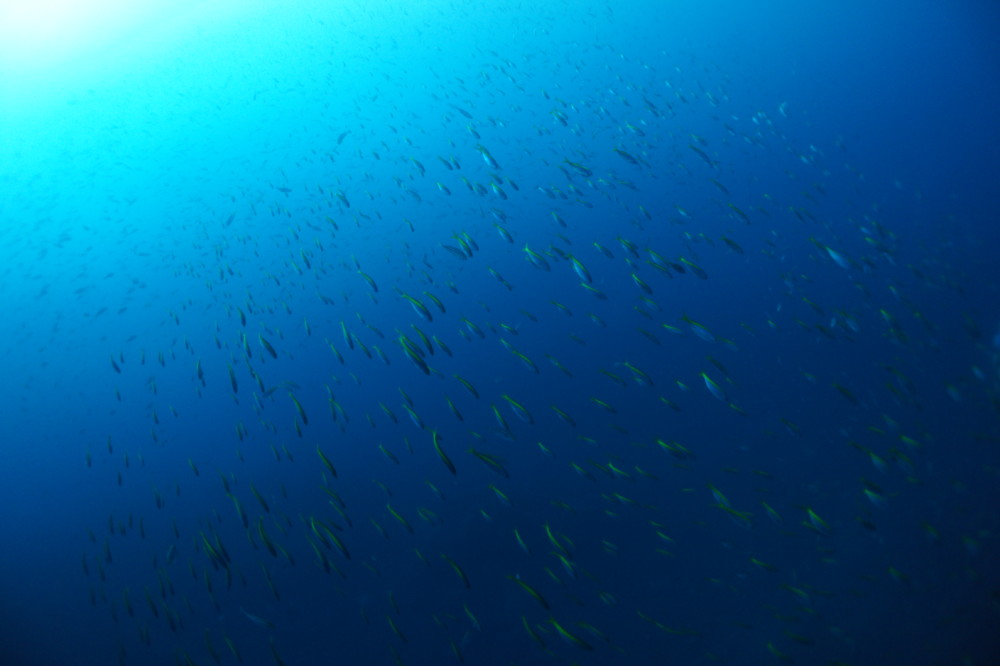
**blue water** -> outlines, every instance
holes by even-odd
[[[541,3],[353,2],[187,9],[182,21],[156,21],[62,66],[0,80],[0,340],[2,344],[0,642],[2,664],[993,664],[999,649],[1000,379],[995,338],[1000,315],[995,198],[1000,14],[987,2],[777,3],[572,0]]]

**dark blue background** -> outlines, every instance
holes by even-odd
[[[986,3],[676,3],[420,3],[252,9],[145,51],[146,34],[92,62],[87,76],[55,78],[47,91],[5,88],[0,168],[0,338],[6,351],[0,388],[4,525],[0,637],[5,664],[237,662],[226,636],[247,664],[395,663],[474,663],[990,664],[997,648],[996,514],[1000,316],[996,272],[997,11]],[[449,346],[426,356],[428,376],[406,357],[398,337],[421,342],[413,325]],[[352,559],[318,545],[309,517],[338,524]],[[201,535],[226,545],[232,582],[210,558]],[[566,256],[582,260],[605,300],[583,289]],[[464,261],[443,248],[464,233],[479,247]],[[477,460],[470,448],[503,458],[507,478]],[[256,531],[257,520],[288,555],[270,556]],[[651,265],[657,255],[679,267],[685,257],[708,275]],[[432,430],[458,470],[453,476],[434,452]],[[591,646],[589,651],[560,639],[552,620]],[[548,610],[508,578],[517,576],[544,596]],[[434,316],[424,321],[401,294],[421,299]],[[319,444],[339,470],[332,480],[314,450]],[[525,245],[546,258],[549,272],[526,261]],[[525,405],[535,422],[520,420],[503,396]],[[244,531],[222,478],[251,521]],[[725,402],[707,391],[701,372],[724,388]],[[727,517],[712,488],[748,519]],[[346,517],[334,510],[324,485],[343,498]],[[635,381],[626,361],[650,375],[652,386]],[[691,455],[672,455],[656,440],[683,445]],[[711,330],[714,341],[697,336],[686,317]],[[809,508],[827,523],[821,532],[807,524]],[[324,571],[309,539],[339,571]],[[289,392],[301,403],[310,423],[300,424]],[[424,426],[406,416],[404,392]],[[468,590],[443,555],[461,565]],[[475,385],[475,399],[452,375]]]

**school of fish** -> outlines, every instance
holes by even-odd
[[[856,663],[851,614],[870,597],[911,583],[904,551],[879,544],[909,541],[931,548],[948,538],[975,552],[975,535],[945,536],[947,516],[913,518],[904,509],[925,481],[923,458],[943,432],[917,415],[926,399],[919,368],[940,326],[920,311],[921,293],[951,288],[944,273],[905,249],[906,231],[866,198],[866,185],[839,145],[811,144],[802,118],[780,97],[763,106],[723,72],[683,54],[652,63],[600,43],[558,53],[476,51],[464,68],[445,70],[426,107],[404,108],[389,76],[366,95],[383,97],[366,121],[366,99],[355,100],[356,121],[308,127],[296,162],[262,167],[227,195],[232,207],[194,213],[189,251],[169,265],[178,288],[147,305],[156,324],[108,346],[104,383],[127,424],[86,450],[87,483],[121,493],[122,503],[88,528],[81,563],[94,611],[111,617],[121,648],[105,663],[296,664],[301,650],[327,649],[330,663],[624,663]],[[980,380],[937,387],[945,400],[986,394],[996,407],[996,370],[984,360]],[[839,561],[867,559],[867,575],[844,579]],[[506,645],[504,654],[482,654],[482,634]],[[880,360],[854,372],[857,349]],[[827,456],[843,466],[831,483]]]

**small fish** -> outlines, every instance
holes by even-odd
[[[239,609],[243,616],[256,625],[272,630],[276,628],[273,623],[250,613],[240,606]]]
[[[703,371],[700,375],[704,382],[707,389],[714,397],[723,402],[728,402],[726,395],[722,388]]]

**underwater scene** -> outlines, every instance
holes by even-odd
[[[852,665],[994,665],[1000,654],[1000,231],[996,201],[1000,147],[1000,8],[989,2],[578,0],[476,2],[449,0],[51,2],[0,2],[0,438],[1,452],[0,664],[21,665]]]

